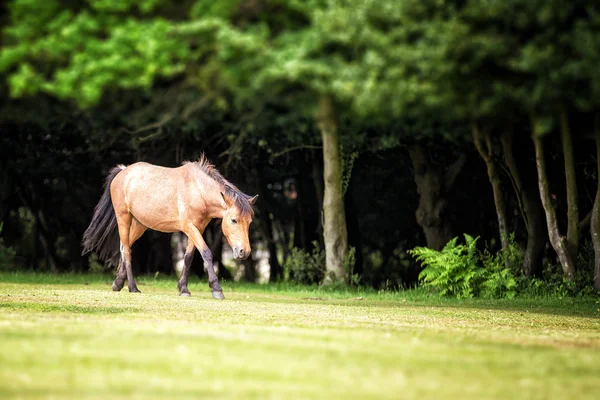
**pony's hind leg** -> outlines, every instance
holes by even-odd
[[[119,291],[123,288],[125,280],[128,276],[124,255],[124,246],[122,241],[120,247],[121,255],[116,278],[112,286],[113,291]],[[147,228],[136,220],[135,218],[131,218],[131,223],[128,236],[129,238],[129,246],[131,247],[136,240],[140,238]],[[139,292],[135,286],[135,290],[131,290],[131,286],[128,288],[133,292]],[[129,265],[131,265],[131,258],[129,258]],[[133,281],[133,277],[132,277],[130,281]]]
[[[129,291],[133,293],[141,293],[137,287],[133,275],[131,260],[131,251],[132,239],[137,239],[145,229],[145,227],[135,238],[135,232],[139,225],[133,225],[135,220],[129,211],[125,209],[123,210],[115,211],[118,227],[119,235],[121,242],[121,256],[126,272]]]
[[[191,294],[187,286],[190,267],[192,263],[194,257],[195,247],[193,240],[188,238],[188,242],[184,256],[184,266],[182,271],[181,276],[177,285],[181,296],[190,296]]]
[[[116,277],[112,285],[112,290],[115,291],[119,291],[123,288],[126,277],[126,270],[124,266],[124,261],[122,256],[122,252],[121,250],[121,255],[120,257],[116,275]]]

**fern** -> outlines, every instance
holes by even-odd
[[[509,247],[506,251],[501,249],[497,254],[492,254],[486,249],[480,255],[481,260],[484,268],[483,273],[483,280],[481,290],[481,296],[489,298],[501,298],[503,297],[511,299],[515,297],[517,293],[517,283],[514,272],[522,265],[523,257],[522,252],[515,243],[514,234],[509,235]]]
[[[419,278],[425,287],[431,287],[438,290],[440,296],[454,296],[460,298],[471,298],[476,294],[475,290],[480,274],[477,264],[478,258],[476,245],[478,238],[474,238],[469,235],[464,234],[465,244],[457,244],[457,237],[450,240],[442,250],[438,251],[423,247],[416,247],[408,252],[425,266],[419,275]]]
[[[424,247],[417,247],[407,252],[413,256],[425,267],[418,276],[424,287],[429,287],[437,290],[440,296],[450,296],[460,298],[468,298],[480,296],[495,298],[503,297],[512,298],[517,294],[517,284],[512,269],[504,267],[505,254],[500,253],[492,255],[487,250],[481,253],[477,250],[477,238],[464,234],[464,244],[458,244],[458,238],[456,237],[449,241],[441,251],[437,251]]]

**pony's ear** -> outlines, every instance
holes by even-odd
[[[221,195],[225,203],[226,208],[229,208],[233,206],[234,204],[233,200],[222,192],[221,191]]]
[[[251,206],[253,206],[258,198],[259,196],[260,195],[255,195],[255,196],[251,198],[248,200]]]

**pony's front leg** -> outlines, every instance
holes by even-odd
[[[203,251],[200,252],[204,261],[204,265],[207,270],[208,274],[209,282],[209,286],[211,289],[212,296],[216,299],[223,300],[224,296],[223,291],[219,283],[218,278],[214,270],[213,264],[212,253],[208,247]]]
[[[223,291],[219,283],[218,278],[214,270],[213,264],[212,253],[203,238],[199,230],[194,225],[185,232],[188,237],[188,240],[192,240],[202,257],[204,262],[204,266],[208,273],[209,287],[211,288],[212,296],[216,299],[224,299]]]

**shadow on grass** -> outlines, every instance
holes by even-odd
[[[346,299],[329,297],[325,294],[320,297],[309,296],[305,297],[288,297],[292,299],[309,304],[331,305],[347,307],[392,308],[399,309],[405,306],[412,307],[447,309],[462,309],[503,311],[561,316],[580,317],[600,319],[600,304],[596,301],[588,299],[583,300],[569,299],[565,300],[553,299],[533,299],[493,300],[467,299],[460,300],[454,299],[443,299],[435,298],[420,300],[413,299],[404,301],[400,300],[379,300],[375,298],[364,298],[360,300],[353,298]],[[273,303],[281,303],[281,299],[264,297],[258,301]]]
[[[268,284],[260,284],[241,282],[227,282],[221,281],[225,293],[232,293],[256,294],[256,297],[249,297],[250,301],[274,303],[289,302],[297,302],[309,304],[326,304],[338,306],[399,308],[404,306],[488,310],[497,310],[565,316],[600,318],[600,298],[553,298],[543,297],[488,300],[482,299],[464,299],[442,298],[431,294],[421,288],[408,290],[379,292],[369,288],[328,288],[295,284],[290,282],[283,282]],[[75,285],[110,284],[115,277],[111,274],[86,274],[76,273],[54,274],[31,272],[0,272],[0,283],[36,285]],[[174,276],[155,276],[141,275],[135,279],[140,286],[147,286],[165,289],[173,289],[173,295],[176,296],[176,280]],[[207,282],[196,277],[190,277],[190,288],[192,292],[205,291]],[[86,312],[75,309],[79,306],[56,306],[66,312],[68,307],[72,307],[73,312]],[[99,307],[78,307],[82,309],[96,309],[98,313],[105,312]],[[126,312],[132,309],[124,309],[116,312]],[[45,307],[55,307],[50,304]]]
[[[61,273],[57,274],[29,271],[21,271],[17,272],[0,272],[0,283],[19,283],[35,285],[62,284],[60,285],[79,284],[91,284],[112,283],[115,278],[114,274],[106,273],[101,274],[97,273],[84,274],[82,273]]]
[[[63,312],[81,314],[115,314],[136,312],[140,310],[136,308],[126,307],[102,307],[69,305],[58,305],[42,303],[21,302],[17,303],[4,302],[0,302],[0,309],[17,310],[27,310],[31,311],[52,313],[57,312]]]

